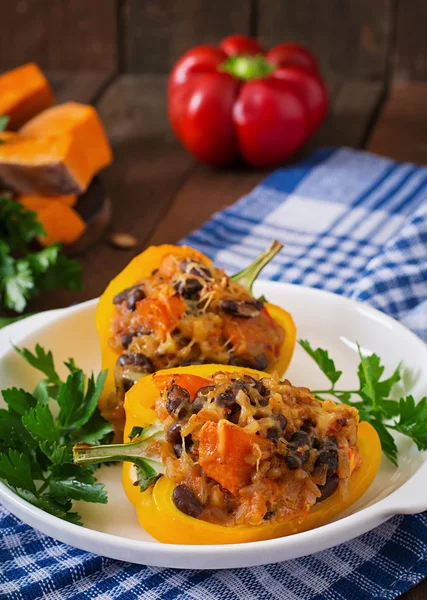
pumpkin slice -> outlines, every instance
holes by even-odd
[[[46,233],[46,237],[39,237],[37,241],[45,247],[53,243],[71,244],[81,237],[86,228],[86,224],[76,211],[59,200],[50,198],[34,197],[31,202],[28,198],[22,203],[37,214],[38,221],[41,223]]]
[[[54,98],[53,93],[47,80],[37,65],[33,63],[29,63],[7,72],[0,76],[0,115],[7,115],[9,118],[8,129],[17,129],[34,116],[45,109],[50,107],[54,102]]]
[[[39,207],[46,206],[46,202],[58,201],[70,207],[74,207],[77,203],[78,199],[77,195],[71,194],[72,195],[52,196],[28,195],[21,195],[16,200],[31,210],[35,210]]]
[[[41,113],[26,124],[20,131],[22,135],[34,137],[60,136],[64,134],[72,135],[76,145],[85,156],[91,177],[112,162],[112,152],[101,121],[95,109],[91,106],[72,102],[68,102],[51,108]]]
[[[79,141],[68,133],[59,137],[33,138],[18,136],[6,140],[0,146],[0,179],[11,189],[21,194],[53,196],[84,193],[94,173],[88,161],[86,152],[82,151]]]

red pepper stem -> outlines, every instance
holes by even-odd
[[[252,288],[255,281],[263,269],[278,253],[283,248],[283,244],[276,240],[274,240],[271,244],[268,249],[263,252],[246,268],[232,276],[231,279],[245,287],[252,293]]]

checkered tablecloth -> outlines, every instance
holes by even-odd
[[[365,301],[399,319],[427,341],[427,169],[348,149],[326,149],[317,152],[307,161],[291,168],[276,171],[249,194],[227,210],[217,214],[199,230],[190,235],[185,241],[209,255],[220,266],[233,273],[246,265],[276,237],[287,245],[263,273],[264,277],[318,287]],[[0,508],[0,599],[17,600],[47,599],[154,600],[159,598],[183,600],[268,600],[386,600],[395,598],[427,575],[427,515],[397,516],[378,528],[348,543],[308,557],[273,565],[224,571],[185,571],[139,566],[107,559],[74,549],[36,532]]]

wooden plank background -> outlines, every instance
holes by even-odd
[[[306,44],[315,52],[326,74],[380,81],[392,78],[408,80],[427,80],[427,37],[424,30],[427,17],[427,2],[422,0],[324,0],[317,2],[310,0],[222,0],[45,0],[7,0],[2,3],[0,47],[0,70],[11,68],[32,58],[44,69],[58,70],[145,73],[167,73],[177,58],[192,45],[203,43],[216,43],[227,34],[240,33],[255,35],[267,46],[289,39]]]

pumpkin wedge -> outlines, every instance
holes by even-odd
[[[14,130],[20,128],[23,124],[43,110],[52,106],[54,99],[53,93],[47,80],[37,65],[33,63],[29,63],[7,72],[0,76],[0,115],[7,115],[9,118],[8,128]]]

